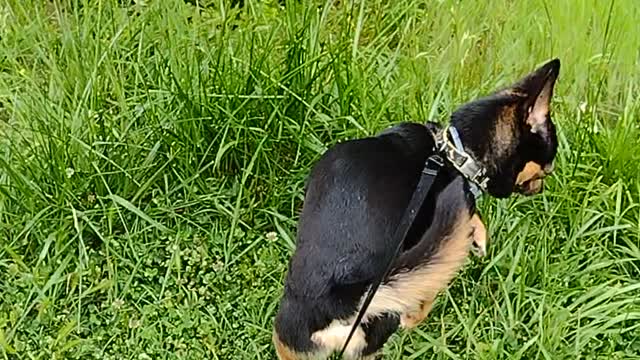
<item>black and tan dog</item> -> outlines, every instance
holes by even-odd
[[[312,169],[306,190],[305,201],[299,223],[296,250],[290,262],[284,292],[276,318],[273,339],[279,358],[283,360],[326,358],[344,344],[368,287],[384,273],[386,263],[393,255],[395,245],[394,232],[417,184],[426,159],[433,154],[438,136],[432,136],[434,128],[438,134],[448,134],[433,124],[402,123],[373,137],[341,143],[327,151]],[[398,327],[409,328],[416,326],[427,316],[438,293],[445,288],[464,262],[474,241],[482,243],[486,235],[484,226],[475,212],[475,199],[470,190],[475,184],[448,160],[439,173],[411,228],[402,252],[394,261],[392,273],[380,286],[346,351],[348,358],[375,358],[389,337]],[[450,123],[457,131],[464,151],[484,173],[483,190],[493,197],[506,198],[514,192],[527,195],[539,193],[543,186],[543,178],[551,172],[557,148],[556,130],[550,116],[550,106],[554,86],[560,70],[560,62],[555,58],[510,87],[463,105],[452,114]]]

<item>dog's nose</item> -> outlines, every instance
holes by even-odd
[[[550,163],[544,166],[543,170],[545,174],[550,174],[554,169],[554,164],[552,163]]]

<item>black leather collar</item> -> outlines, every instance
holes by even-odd
[[[453,126],[449,126],[433,134],[436,146],[436,152],[442,154],[462,175],[469,183],[472,192],[477,199],[482,193],[487,191],[488,178],[486,169],[467,152],[465,150],[459,136],[457,129]]]

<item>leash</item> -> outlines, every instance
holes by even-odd
[[[423,169],[419,182],[414,192],[407,208],[404,213],[400,223],[396,229],[393,239],[399,239],[393,256],[390,258],[385,270],[384,274],[373,283],[359,311],[355,321],[347,338],[339,354],[340,359],[342,357],[353,335],[360,324],[365,313],[372,300],[375,293],[382,282],[386,279],[390,272],[394,261],[400,253],[402,246],[419,210],[423,203],[433,183],[443,164],[443,160],[440,155],[434,154],[428,158]]]
[[[458,170],[468,183],[471,191],[477,200],[486,189],[489,179],[485,168],[473,158],[473,156],[465,151],[457,129],[452,125],[438,133],[431,132],[435,143],[435,154],[429,157],[425,163],[419,182],[396,230],[393,238],[399,240],[393,255],[386,266],[384,274],[373,283],[357,315],[356,319],[340,352],[339,357],[343,356],[352,337],[360,324],[373,297],[380,285],[389,275],[394,261],[400,253],[402,246],[419,210],[423,203],[436,177],[443,165],[444,156],[454,168]],[[450,139],[446,134],[449,133]]]

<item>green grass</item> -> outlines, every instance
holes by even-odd
[[[369,135],[400,121],[444,120],[457,105],[505,85],[554,56],[563,60],[553,108],[561,142],[556,172],[541,196],[500,201],[484,199],[481,207],[491,235],[490,254],[484,259],[471,259],[451,288],[440,296],[429,320],[412,333],[398,332],[384,350],[388,359],[616,359],[640,357],[640,103],[637,97],[640,85],[640,7],[636,0],[537,1],[528,3],[499,0],[480,3],[453,1],[288,1],[285,9],[275,0],[246,0],[241,10],[224,1],[4,0],[0,5],[0,358],[69,359],[275,359],[270,344],[271,327],[288,260],[295,242],[295,227],[308,168],[332,143]]]

